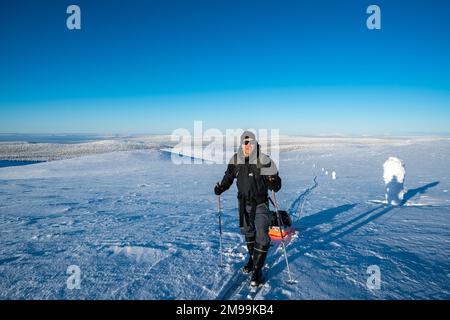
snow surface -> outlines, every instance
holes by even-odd
[[[221,299],[246,299],[240,292],[233,291],[236,272],[244,262],[246,251],[239,233],[236,191],[234,186],[222,196],[225,267],[220,269],[217,203],[212,191],[214,184],[222,178],[226,165],[174,165],[167,154],[152,150],[118,151],[19,167],[0,168],[0,299]],[[281,153],[279,170],[284,184],[277,198],[280,207],[292,213],[296,232],[287,247],[291,270],[296,283],[290,285],[282,252],[272,250],[268,259],[267,284],[256,295],[257,299],[450,299],[450,220],[449,175],[450,143],[447,139],[421,140],[408,139],[400,142],[368,143],[342,143],[329,141]],[[391,155],[401,158],[408,165],[408,178],[406,182],[405,205],[396,207],[384,205],[384,187],[382,164]],[[367,289],[367,267],[378,265],[381,272],[381,290]],[[81,271],[80,289],[67,289],[67,267],[71,265],[78,265]],[[334,168],[339,174],[339,179],[334,180],[317,168]]]

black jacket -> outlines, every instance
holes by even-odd
[[[221,184],[224,190],[229,189],[236,177],[237,183],[240,212],[241,227],[243,218],[248,218],[245,208],[246,205],[252,205],[252,211],[256,211],[256,205],[268,202],[268,190],[279,191],[281,187],[281,181],[275,163],[266,155],[260,152],[260,148],[258,144],[257,147],[249,157],[244,157],[243,153],[241,149],[233,155],[229,163]],[[254,214],[250,212],[250,219],[254,219]]]

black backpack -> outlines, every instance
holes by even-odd
[[[281,221],[284,227],[290,227],[292,226],[292,222],[291,218],[288,213],[288,212],[283,210],[279,210],[278,212],[280,216]],[[271,211],[272,215],[271,223],[271,227],[275,226],[279,226],[277,215],[276,211]]]

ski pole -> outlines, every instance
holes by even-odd
[[[222,231],[221,214],[221,208],[220,195],[218,195],[218,210],[219,224],[219,228],[220,246],[220,266],[223,266],[223,255],[222,238]]]
[[[282,230],[282,220],[281,220],[278,208],[276,197],[276,195],[274,191],[272,191],[273,199],[273,203],[275,207],[277,218],[279,226],[280,233],[282,244],[283,249],[286,262],[287,269],[289,277],[289,282],[293,283],[294,281],[292,278],[291,274],[288,260],[287,255],[286,247],[285,245],[284,238]]]

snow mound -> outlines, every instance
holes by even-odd
[[[385,161],[383,165],[384,171],[383,175],[384,183],[387,184],[392,181],[392,180],[395,176],[396,178],[399,183],[403,183],[404,182],[405,172],[404,166],[401,160],[395,157],[390,156],[387,161]]]
[[[383,166],[384,170],[383,178],[386,186],[385,195],[387,203],[395,206],[400,205],[404,202],[404,186],[405,170],[403,164],[401,160],[395,157],[389,157],[386,161]]]
[[[147,247],[131,246],[112,246],[111,249],[112,253],[116,255],[122,255],[135,261],[139,263],[147,263],[152,265],[156,265],[158,263],[163,259],[170,255],[166,252],[161,251],[163,250],[152,248]]]

